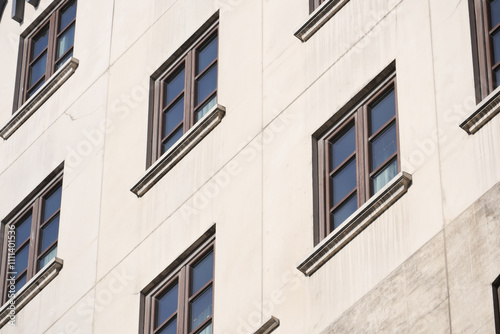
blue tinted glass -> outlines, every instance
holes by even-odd
[[[205,327],[199,331],[195,333],[198,334],[212,334],[212,325],[211,323],[209,324]]]
[[[500,61],[500,30],[499,30],[492,35],[492,42],[493,46],[492,50],[493,54],[493,64],[491,65],[494,65]]]
[[[212,315],[212,287],[210,287],[192,302],[191,303],[191,307],[189,327],[190,331],[200,326],[202,322]]]
[[[500,84],[500,68],[498,68],[498,69],[494,71],[494,80],[493,84],[495,88],[499,86]]]
[[[164,95],[165,93],[164,102],[164,107],[171,103],[173,99],[179,95],[184,89],[184,84],[185,72],[183,68],[182,70],[170,78],[165,82],[165,88]]]
[[[397,151],[396,127],[394,123],[392,125],[375,138],[370,144],[371,152],[371,171],[375,170],[378,167],[384,162],[393,154]]]
[[[60,59],[56,65],[56,70],[58,70],[61,66],[65,64],[68,59],[70,59],[73,55],[73,51],[72,51],[68,53],[64,58]]]
[[[369,135],[371,135],[381,128],[385,123],[395,115],[395,98],[394,91],[392,88],[388,93],[371,105],[369,114],[370,120],[370,128]]]
[[[331,178],[331,200],[332,198],[331,207],[335,205],[346,196],[355,188],[357,184],[356,175],[356,160],[354,159],[350,162]]]
[[[44,222],[49,218],[58,210],[59,210],[61,201],[61,186],[60,186],[46,198],[44,199],[43,216],[43,222]]]
[[[176,284],[167,291],[164,295],[157,299],[157,311],[155,327],[157,327],[164,323],[169,317],[176,312],[178,305],[178,285]]]
[[[200,108],[195,112],[195,123],[198,121],[205,115],[216,105],[217,101],[217,97],[216,94],[213,98],[208,101]]]
[[[72,46],[73,48],[74,41],[74,37],[75,25],[73,24],[70,28],[63,33],[58,39],[57,44],[57,56],[56,58],[58,59],[64,55]]]
[[[15,258],[15,271],[19,274],[27,268],[28,262],[29,248],[29,244],[25,245],[21,250],[16,253]]]
[[[355,129],[353,125],[347,129],[348,130],[332,143],[330,145],[330,172],[336,168],[349,156],[355,151]]]
[[[177,319],[175,318],[164,328],[160,331],[156,333],[160,334],[176,334],[177,330]]]
[[[40,243],[40,253],[42,253],[51,245],[56,241],[58,236],[59,220],[59,215],[56,215],[51,222],[46,224],[41,230]]]
[[[217,88],[217,64],[216,64],[208,70],[201,78],[197,79],[196,84],[196,105],[200,104],[205,98]]]
[[[489,0],[490,13],[490,17],[491,27],[489,28],[492,28],[496,26],[500,23],[500,0]]]
[[[63,8],[61,13],[59,25],[59,32],[60,32],[66,27],[75,19],[76,13],[76,1],[73,1],[73,2],[69,4],[64,8]]]
[[[166,111],[163,120],[163,138],[167,135],[183,121],[184,111],[184,97],[182,97]]]
[[[44,51],[48,44],[48,37],[49,27],[47,26],[34,37],[33,39],[31,60],[33,60],[43,51]]]
[[[54,258],[56,257],[57,251],[57,246],[51,250],[43,257],[39,260],[38,265],[38,270],[42,269],[45,266]]]
[[[376,193],[397,175],[398,172],[397,159],[394,159],[385,167],[378,173],[372,178],[372,194]]]
[[[42,87],[45,82],[45,80],[43,80],[38,83],[38,84],[31,88],[30,92],[27,94],[27,98],[29,98],[33,95]]]
[[[357,197],[355,192],[349,199],[349,200],[343,203],[340,207],[335,210],[331,216],[332,231],[334,229],[335,229],[341,224],[353,213],[357,210]]]
[[[191,289],[191,294],[198,292],[202,287],[212,279],[213,275],[213,252],[211,252],[199,262],[192,268]]]
[[[15,244],[16,249],[24,242],[30,237],[31,229],[32,218],[31,214],[25,218],[22,222],[16,225],[15,232]]]
[[[217,51],[218,39],[216,36],[214,39],[208,42],[208,44],[204,45],[198,52],[197,70],[196,74],[200,73],[217,58]]]
[[[45,75],[46,70],[46,66],[47,54],[45,53],[44,55],[40,57],[37,61],[30,66],[29,84],[29,88],[43,76]]]
[[[182,127],[176,131],[170,138],[163,143],[162,148],[162,153],[164,153],[170,148],[181,138],[183,134],[183,130]]]
[[[16,293],[18,291],[26,284],[27,280],[27,276],[26,273],[23,277],[18,280],[15,284],[15,289]]]

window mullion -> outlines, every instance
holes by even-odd
[[[56,45],[56,38],[57,32],[55,29],[57,28],[56,21],[58,11],[51,16],[49,23],[49,33],[48,31],[49,37],[47,51],[47,65],[45,80],[47,80],[54,72],[54,68],[55,66],[54,61],[56,50],[55,51]]]
[[[486,52],[484,56],[485,57],[486,75],[486,80],[488,88],[488,92],[492,91],[493,87],[493,76],[492,69],[493,65],[492,56],[492,46],[490,32],[489,34],[490,28],[490,23],[488,19],[489,15],[489,8],[487,0],[482,0],[482,3],[479,5],[482,5],[482,20],[481,24],[482,24],[481,30],[484,36],[484,44]]]
[[[186,305],[186,301],[188,297],[186,291],[186,286],[188,285],[186,281],[186,266],[180,270],[178,281],[179,286],[178,289],[178,308],[177,313],[177,334],[182,334],[186,332],[187,328],[187,318],[186,314],[187,312]]]
[[[27,281],[36,273],[37,251],[36,253],[38,241],[37,243],[39,223],[41,218],[41,211],[42,197],[38,197],[35,201],[32,208],[32,218],[30,238],[29,247],[28,262]]]
[[[195,49],[189,51],[186,57],[185,64],[185,70],[186,68],[185,77],[185,94],[184,121],[184,133],[191,127],[193,123],[194,103],[194,79],[195,75],[194,68],[194,59]]]
[[[365,143],[367,139],[367,125],[365,121],[365,106],[362,106],[357,110],[355,119],[356,137],[356,147],[357,169],[358,198],[358,208],[367,200],[368,196],[369,189],[367,189],[366,174],[367,161]]]

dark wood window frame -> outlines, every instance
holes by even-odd
[[[496,89],[494,76],[494,71],[500,71],[500,61],[493,65],[493,48],[491,35],[500,30],[500,23],[493,27],[491,27],[489,7],[488,0],[469,0],[469,7],[473,56],[475,77],[476,99],[478,103],[488,96],[492,92]]]
[[[177,259],[174,264],[180,263],[173,268],[169,268],[157,278],[141,293],[141,315],[140,334],[146,334],[159,333],[174,321],[177,322],[176,334],[191,334],[198,333],[202,331],[211,324],[213,331],[213,307],[214,303],[215,261],[215,235],[212,236],[186,251],[187,255],[182,255],[183,260]],[[195,328],[189,329],[190,313],[190,307],[191,303],[212,288],[211,315],[205,319]],[[192,268],[212,253],[212,278],[196,291],[191,292],[192,274]],[[160,324],[156,325],[156,318],[158,314],[158,300],[171,290],[176,285],[178,289],[177,309],[165,320]]]
[[[148,145],[147,168],[150,166],[164,154],[163,144],[172,139],[178,138],[172,145],[179,140],[178,131],[182,130],[183,135],[200,119],[196,119],[196,113],[209,103],[215,101],[215,106],[217,103],[218,84],[203,100],[197,103],[196,89],[195,86],[196,82],[216,66],[216,79],[218,82],[218,69],[219,65],[218,56],[219,52],[218,23],[218,13],[205,23],[168,61],[151,77],[150,116],[150,122],[148,134]],[[183,118],[173,129],[163,136],[163,130],[164,118],[167,110],[176,104],[180,99],[184,99]],[[197,52],[215,39],[217,39],[217,54],[214,60],[212,61],[198,73],[196,73],[198,61]],[[164,105],[166,83],[184,70],[184,89],[168,103]]]
[[[493,289],[493,296],[494,310],[494,314],[496,333],[500,334],[500,274],[493,283],[492,285]]]
[[[334,231],[330,214],[347,201],[356,197],[357,202],[356,207],[360,207],[374,195],[371,184],[371,178],[397,159],[397,175],[401,170],[401,163],[400,154],[397,91],[395,64],[393,63],[387,68],[322,127],[313,136],[313,166],[315,214],[314,213],[315,223],[314,244],[316,245],[328,235]],[[330,177],[355,160],[356,169],[356,186],[332,207],[330,200]],[[368,107],[394,90],[395,115],[368,137]],[[391,127],[394,123],[396,134],[396,151],[373,170],[370,165],[370,142]],[[355,133],[355,150],[333,170],[330,170],[330,144],[345,133],[349,127],[354,127]]]
[[[309,0],[310,12],[311,13],[319,7],[323,2],[327,1],[329,0]]]
[[[18,108],[40,89],[40,88],[57,70],[61,66],[72,56],[74,48],[74,31],[76,24],[76,16],[63,27],[59,26],[61,22],[61,13],[74,3],[76,13],[78,5],[78,0],[64,0],[51,9],[35,27],[28,29],[28,33],[24,33],[21,37],[20,44],[20,55],[18,67],[16,91],[14,97],[13,112],[16,112]],[[46,57],[46,64],[44,74],[30,85],[30,66],[35,64],[44,57]],[[33,55],[34,39],[46,29],[48,29],[47,44],[37,55]],[[69,34],[73,28],[73,34],[71,38],[73,43],[57,58],[58,41],[68,32]]]
[[[16,283],[25,276],[25,285],[45,266],[38,263],[53,251],[57,249],[59,239],[58,236],[48,245],[42,250],[40,250],[43,237],[41,231],[57,220],[57,227],[59,226],[61,203],[59,200],[58,208],[45,219],[43,216],[44,200],[48,198],[58,190],[62,193],[63,165],[61,165],[52,173],[24,200],[2,222],[3,235],[1,279],[2,277],[2,303],[6,302],[13,295],[9,288],[10,284],[8,280],[10,280],[13,267],[10,266],[14,263],[9,258],[9,242],[12,235],[9,231],[11,226],[24,222],[27,217],[31,216],[31,226],[28,238],[15,248],[16,253],[26,247],[28,248],[28,253],[27,268],[16,275]],[[56,233],[58,234],[58,227]]]

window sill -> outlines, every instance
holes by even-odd
[[[405,172],[401,172],[396,176],[376,194],[372,197],[348,218],[345,222],[341,224],[337,230],[333,232],[320,242],[306,258],[296,268],[307,276],[310,276],[354,238],[358,235],[397,200],[406,193],[412,182],[412,176]]]
[[[280,324],[279,319],[273,316],[271,316],[271,318],[258,329],[254,334],[268,334],[272,333],[275,329],[279,327]]]
[[[180,140],[176,143],[166,152],[147,170],[145,175],[131,188],[131,191],[139,197],[141,197],[151,188],[167,173],[209,133],[220,123],[225,114],[225,107],[217,104],[201,119],[190,129],[182,136]]]
[[[13,301],[15,306],[15,312],[16,314],[29,302],[47,285],[58,275],[63,266],[63,260],[56,257],[48,264],[43,268],[17,292],[15,296],[7,301],[0,309],[0,328],[2,327],[10,321],[11,301]]]
[[[44,85],[17,110],[5,126],[0,131],[0,136],[5,140],[9,138],[23,123],[37,111],[46,100],[52,96],[55,92],[68,78],[72,76],[79,64],[79,60],[73,57],[67,61],[64,65],[51,76]]]
[[[460,127],[470,135],[474,134],[482,127],[500,111],[500,86],[488,96],[481,102],[477,106],[474,112],[469,116],[468,116],[464,122],[460,124]]]
[[[303,42],[305,42],[312,37],[316,31],[320,29],[324,24],[340,10],[349,0],[329,0],[324,2],[313,12],[311,14],[305,23],[296,31],[294,35]]]

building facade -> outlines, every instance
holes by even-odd
[[[52,0],[0,1],[0,158],[1,282],[0,333],[193,333],[210,334],[443,333],[500,333],[498,290],[500,285],[500,101],[500,38],[500,0],[150,0],[140,1]]]

